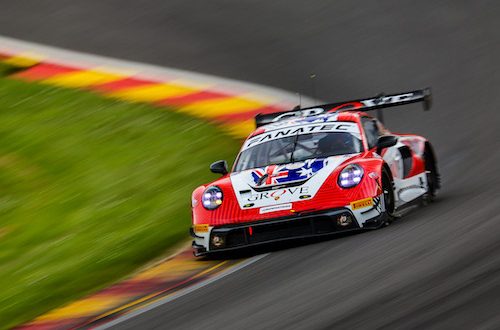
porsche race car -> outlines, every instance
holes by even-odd
[[[395,134],[386,129],[381,121],[366,112],[377,110],[380,114],[381,109],[422,101],[426,110],[431,109],[431,89],[425,89],[392,95],[381,95],[372,98],[327,104],[284,112],[256,115],[257,128],[244,143],[230,172],[225,161],[214,162],[210,167],[212,172],[222,174],[221,178],[195,189],[192,195],[192,220],[191,235],[194,239],[193,248],[196,256],[285,240],[327,235],[349,231],[375,229],[388,224],[410,206],[432,200],[440,186],[437,162],[431,143],[424,137],[411,134]]]

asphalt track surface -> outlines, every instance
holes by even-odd
[[[63,0],[37,1],[3,1],[0,16],[0,34],[77,50],[192,70],[270,85],[334,101],[431,86],[434,92],[434,109],[424,114],[417,105],[385,112],[387,126],[394,131],[421,133],[432,141],[439,157],[444,186],[437,202],[414,212],[385,229],[275,251],[251,266],[185,296],[118,325],[117,329],[226,329],[260,328],[315,329],[394,328],[489,329],[500,328],[500,174],[500,3],[496,1],[300,1],[296,0],[264,1],[121,0],[113,1],[92,0],[67,2]],[[308,77],[310,73],[318,74],[314,86]]]

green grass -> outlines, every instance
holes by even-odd
[[[222,133],[216,127],[195,119],[146,105],[132,104],[106,99],[92,93],[51,87],[0,78],[0,328],[6,328],[29,320],[42,313],[90,292],[122,277],[146,262],[164,253],[175,244],[186,238],[190,222],[190,196],[192,189],[201,183],[216,178],[207,168],[216,159],[233,159],[240,144]]]

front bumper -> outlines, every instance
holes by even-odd
[[[326,211],[296,215],[282,218],[278,218],[255,222],[232,225],[226,225],[212,228],[208,236],[208,240],[203,245],[198,243],[196,239],[200,239],[192,229],[191,234],[195,239],[193,243],[194,255],[199,256],[216,252],[223,252],[236,249],[292,239],[322,236],[340,232],[352,231],[361,229],[352,212],[347,208],[339,208]],[[381,219],[375,218],[370,221],[376,226],[380,223]],[[218,244],[215,244],[214,238],[216,238]]]

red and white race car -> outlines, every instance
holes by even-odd
[[[283,240],[325,235],[340,232],[378,228],[388,223],[408,206],[432,199],[440,185],[436,158],[430,142],[422,136],[405,134],[391,134],[378,119],[368,115],[366,111],[417,102],[424,102],[424,108],[429,110],[431,99],[430,88],[405,93],[323,105],[302,109],[256,116],[257,129],[245,140],[230,174],[225,161],[214,162],[210,167],[211,171],[223,175],[220,179],[195,189],[192,195],[193,245],[195,255],[202,255]]]

